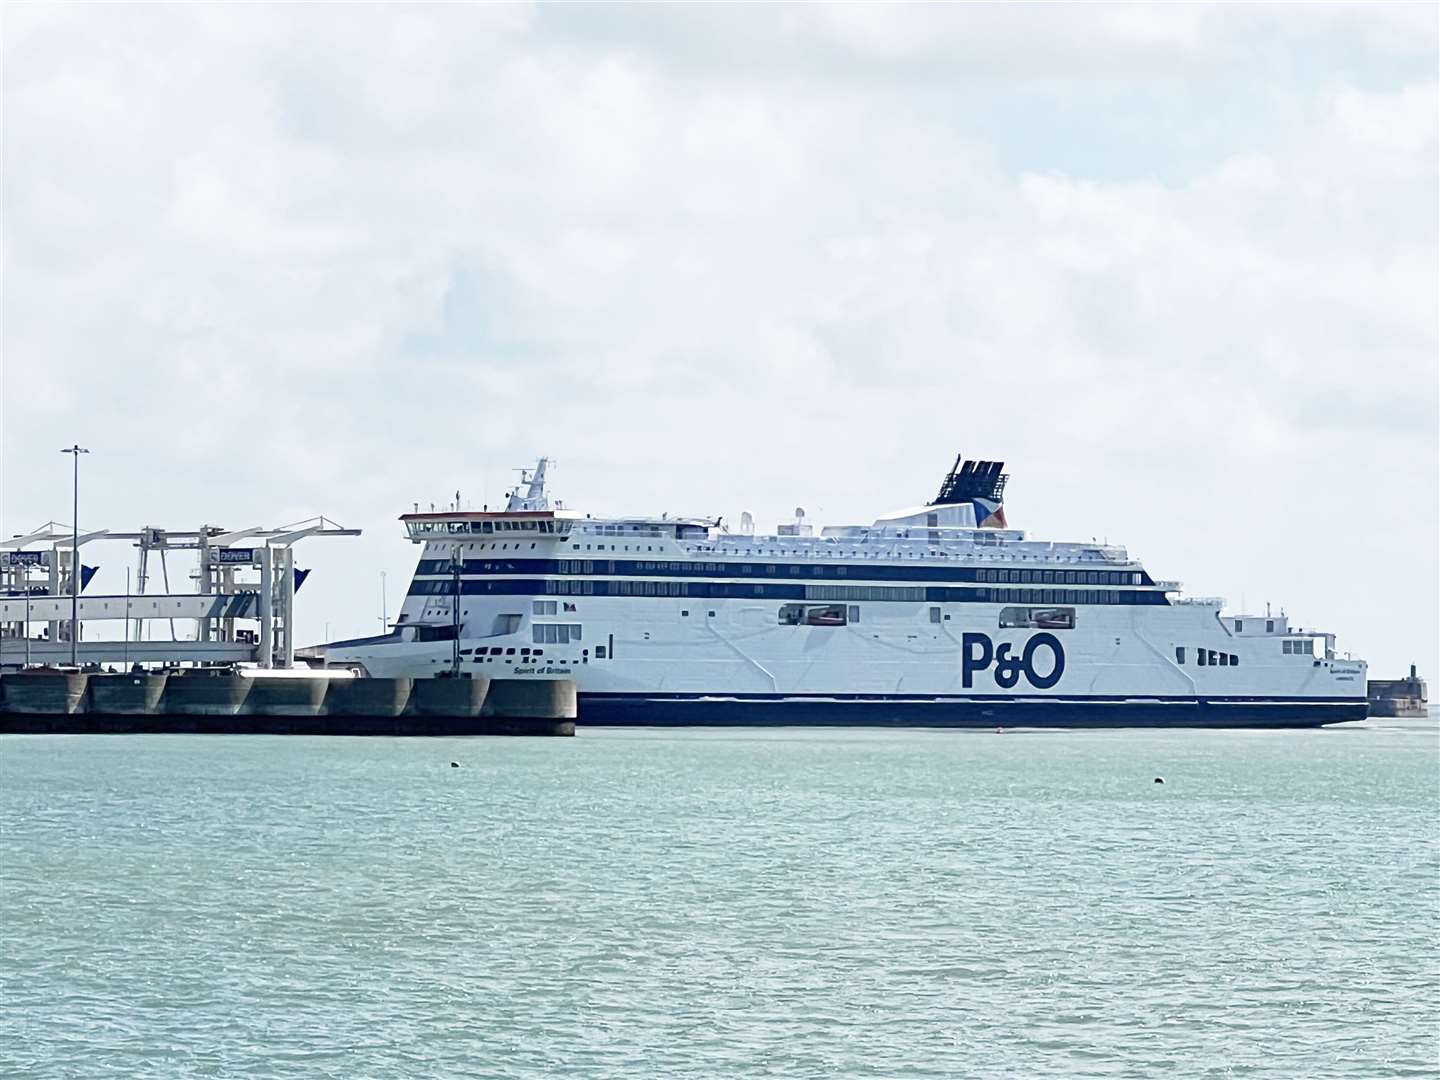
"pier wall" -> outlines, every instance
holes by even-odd
[[[573,681],[425,678],[251,677],[225,671],[174,674],[90,674],[23,672],[0,676],[0,733],[180,733],[369,735],[574,735],[577,697]]]

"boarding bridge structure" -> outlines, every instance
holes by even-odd
[[[0,541],[0,668],[70,664],[73,647],[78,664],[120,663],[175,664],[254,663],[264,667],[291,667],[294,661],[295,544],[312,537],[356,536],[361,533],[320,517],[290,526],[228,530],[213,525],[190,531],[146,527],[137,532],[75,529],[52,521],[29,533]],[[82,556],[92,544],[123,542],[138,550],[134,590],[120,595],[84,595],[87,578]],[[171,554],[193,560],[193,592],[173,592],[170,581]],[[85,635],[86,622],[124,622],[122,635]],[[158,568],[161,592],[149,591]]]

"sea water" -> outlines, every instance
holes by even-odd
[[[1294,732],[1154,731],[583,730],[575,739],[376,739],[185,736],[16,736],[0,739],[0,1077],[31,1077],[1205,1077],[1366,1078],[1440,1075],[1440,729],[1432,718]]]

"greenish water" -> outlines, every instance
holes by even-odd
[[[0,749],[0,1077],[1142,1077],[1387,1077],[1440,1075],[1440,730],[1432,719],[1307,732],[584,731],[574,740],[382,740],[243,737],[3,737]]]

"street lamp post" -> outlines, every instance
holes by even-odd
[[[78,463],[80,454],[87,454],[91,451],[76,444],[61,451],[72,455],[73,461],[72,504],[72,526],[73,530],[72,549],[71,584],[72,614],[70,630],[71,650],[71,666],[78,666],[77,651],[79,630],[78,613],[78,600],[80,569],[78,553]]]

